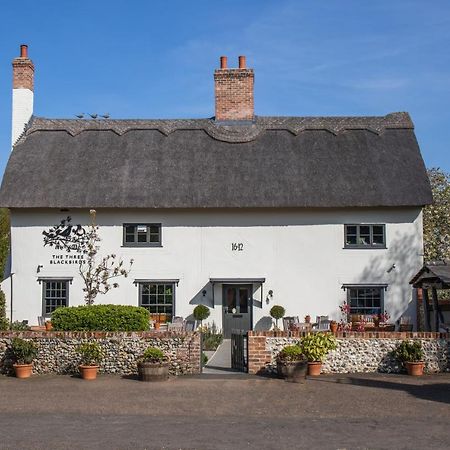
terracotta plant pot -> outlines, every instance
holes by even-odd
[[[87,380],[94,380],[97,378],[97,374],[99,367],[100,366],[88,366],[80,365],[79,368],[82,379]]]
[[[31,376],[32,372],[32,364],[13,364],[13,365],[15,372],[15,376],[18,378],[28,378]]]
[[[160,324],[159,322],[155,322],[154,324],[154,328],[155,330],[159,330],[160,328]]]
[[[45,325],[46,331],[51,331],[53,329],[51,321],[47,321],[46,323],[45,321]]]
[[[421,362],[406,362],[406,366],[408,375],[413,376],[422,376],[424,371],[424,363],[423,361]]]
[[[308,375],[311,376],[319,376],[321,372],[322,362],[318,361],[314,361],[316,362],[308,362]]]
[[[139,380],[148,382],[152,381],[164,381],[168,379],[169,367],[168,363],[160,363],[142,362],[138,362],[138,368]]]
[[[297,383],[304,383],[306,378],[307,371],[308,365],[307,361],[277,361],[277,368],[278,376],[285,379],[287,381]]]
[[[333,322],[330,323],[330,329],[333,334],[336,334],[338,330],[338,323],[333,321]]]

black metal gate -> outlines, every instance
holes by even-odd
[[[232,369],[238,370],[243,372],[247,372],[248,368],[248,334],[246,330],[239,330],[233,329],[231,332],[231,363]]]

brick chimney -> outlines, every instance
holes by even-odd
[[[12,62],[13,70],[13,82],[12,105],[12,147],[22,133],[26,124],[27,124],[33,114],[34,64],[28,57],[28,45],[20,45],[20,56],[15,58]]]
[[[253,69],[246,68],[246,61],[245,56],[239,56],[239,68],[227,68],[227,57],[223,56],[220,59],[220,69],[216,69],[214,74],[215,86],[215,120],[220,121],[250,121],[254,119],[254,74]]]

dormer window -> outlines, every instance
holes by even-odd
[[[133,224],[123,224],[123,246],[137,247],[162,246],[161,231],[161,223],[137,223]]]

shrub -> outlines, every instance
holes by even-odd
[[[210,311],[208,307],[204,305],[197,305],[194,309],[193,314],[195,319],[200,321],[201,322],[209,317],[210,313]]]
[[[207,324],[207,325],[203,327],[203,350],[208,351],[215,351],[218,347],[223,341],[223,335],[218,330],[216,325],[213,320],[212,325]]]
[[[163,352],[163,351],[158,348],[154,347],[148,347],[144,352],[141,361],[144,362],[157,363],[161,363],[167,360],[167,358]]]
[[[300,341],[299,345],[303,353],[306,357],[309,362],[315,362],[319,361],[322,362],[325,358],[329,351],[336,349],[336,341],[333,335],[329,333],[316,332],[306,336]]]
[[[58,308],[53,312],[51,320],[54,330],[67,331],[144,331],[149,329],[149,313],[145,308],[133,306],[111,305],[93,305],[91,306],[65,307]]]
[[[276,328],[278,328],[278,320],[284,317],[285,313],[285,308],[279,305],[274,305],[270,310],[270,314],[272,318],[274,318],[276,321]]]
[[[283,348],[279,353],[277,357],[277,359],[281,362],[287,362],[300,361],[305,359],[305,355],[304,357],[302,350],[299,345],[288,345]]]
[[[81,356],[81,362],[80,360],[81,365],[90,366],[95,366],[99,364],[103,357],[103,352],[101,346],[96,342],[87,342],[89,343],[84,343],[77,346],[76,350]]]
[[[11,323],[8,326],[11,331],[29,331],[30,329],[30,328],[26,323],[19,321],[15,321]]]
[[[206,366],[207,362],[208,362],[208,358],[206,354],[204,353],[202,353],[202,366]]]
[[[417,340],[411,342],[411,341],[404,340],[399,344],[397,346],[393,353],[396,358],[403,363],[408,362],[419,362],[423,361],[424,355],[421,342]]]
[[[38,351],[37,345],[32,341],[19,338],[12,338],[10,345],[10,349],[12,353],[13,357],[17,364],[31,364],[36,357],[37,357]]]
[[[6,300],[5,293],[0,288],[0,331],[3,330],[8,330],[9,328],[9,322],[6,316]]]

